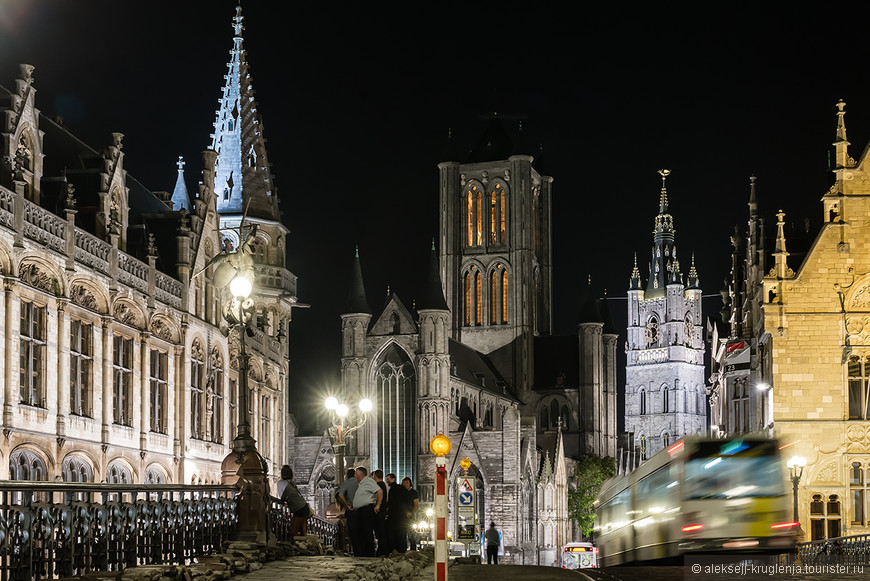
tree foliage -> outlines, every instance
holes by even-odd
[[[602,458],[594,455],[584,455],[576,464],[574,476],[577,487],[568,491],[568,511],[571,518],[576,521],[584,537],[590,537],[594,526],[594,504],[604,482],[609,478],[615,475],[615,459],[611,457]]]

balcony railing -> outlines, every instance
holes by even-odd
[[[287,505],[277,498],[271,496],[270,509],[270,518],[272,531],[278,541],[292,540],[289,535],[292,513]],[[317,535],[324,546],[338,547],[339,539],[339,532],[338,525],[315,515],[308,519],[308,533]]]
[[[19,579],[42,579],[78,576],[97,571],[119,571],[129,567],[148,564],[187,564],[197,557],[221,551],[224,542],[230,539],[237,523],[236,486],[130,485],[2,481],[0,485],[0,580]]]
[[[796,550],[801,564],[808,565],[870,565],[870,535],[855,535],[801,543],[796,545]]]

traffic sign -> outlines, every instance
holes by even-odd
[[[474,500],[474,496],[472,492],[461,492],[459,495],[459,504],[467,506],[468,505],[472,505]]]
[[[473,477],[460,477],[459,482],[459,491],[473,491],[474,483],[473,485],[474,479]]]

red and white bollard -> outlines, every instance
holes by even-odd
[[[447,524],[448,514],[446,457],[449,453],[452,445],[448,437],[442,434],[438,434],[430,441],[430,451],[436,456],[435,463],[436,468],[435,483],[435,495],[434,510],[436,534],[435,547],[435,581],[447,581],[448,550],[447,539]]]
[[[447,533],[448,505],[447,488],[446,457],[437,457],[436,462],[436,491],[434,507],[434,512],[436,524],[435,557],[435,581],[447,581],[447,564],[448,556]]]

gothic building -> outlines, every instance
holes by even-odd
[[[496,117],[464,163],[450,160],[439,164],[440,229],[437,248],[431,249],[426,291],[420,300],[408,304],[392,292],[382,309],[373,312],[365,295],[359,256],[354,258],[348,303],[342,318],[342,396],[349,400],[366,396],[376,402],[374,411],[348,447],[348,459],[414,478],[424,504],[434,499],[434,457],[427,451],[430,438],[443,431],[455,444],[448,460],[452,479],[461,473],[455,458],[467,457],[473,462],[469,473],[477,477],[476,507],[479,523],[498,522],[511,562],[555,564],[561,545],[574,538],[567,512],[567,495],[572,457],[585,453],[616,455],[616,335],[600,314],[598,302],[589,292],[589,317],[582,317],[576,336],[552,337],[551,177],[538,173],[531,155],[516,146]],[[291,448],[300,482],[322,509],[334,492],[335,470],[327,436],[294,437],[291,429]]]
[[[5,372],[0,376],[3,436],[0,440],[0,478],[108,482],[216,483],[238,424],[238,341],[220,333],[222,289],[216,287],[210,262],[230,242],[237,245],[240,208],[250,207],[251,221],[260,226],[248,243],[255,262],[254,323],[248,343],[250,422],[255,439],[273,474],[285,461],[285,411],[287,375],[287,332],[295,299],[296,277],[284,268],[283,234],[250,82],[246,73],[240,9],[233,22],[235,37],[212,149],[203,152],[202,180],[190,198],[180,160],[174,193],[151,191],[126,172],[123,136],[117,132],[103,149],[92,149],[38,110],[32,65],[24,65],[11,90],[0,88],[0,271],[5,287],[0,296],[0,356]]]
[[[649,275],[645,288],[636,261],[631,274],[628,296],[627,363],[626,371],[625,428],[632,436],[643,460],[684,436],[706,431],[706,401],[704,375],[704,354],[705,348],[701,315],[701,291],[693,260],[685,285],[677,256],[673,218],[670,213],[665,183],[669,170],[661,170],[662,184],[658,214],[655,219]]]
[[[809,228],[794,228],[782,210],[776,213],[776,229],[766,241],[753,187],[748,231],[735,233],[733,270],[724,296],[723,320],[727,325],[717,338],[724,353],[714,361],[713,396],[718,402],[717,423],[725,434],[765,429],[780,440],[785,457],[800,456],[806,460],[798,491],[798,515],[805,540],[816,540],[870,532],[870,450],[867,427],[870,416],[870,299],[870,158],[866,149],[858,160],[851,157],[846,133],[844,101],[837,104],[833,165],[834,182],[822,198],[822,228],[812,236]],[[746,372],[739,376],[727,353],[737,343],[748,351]]]

